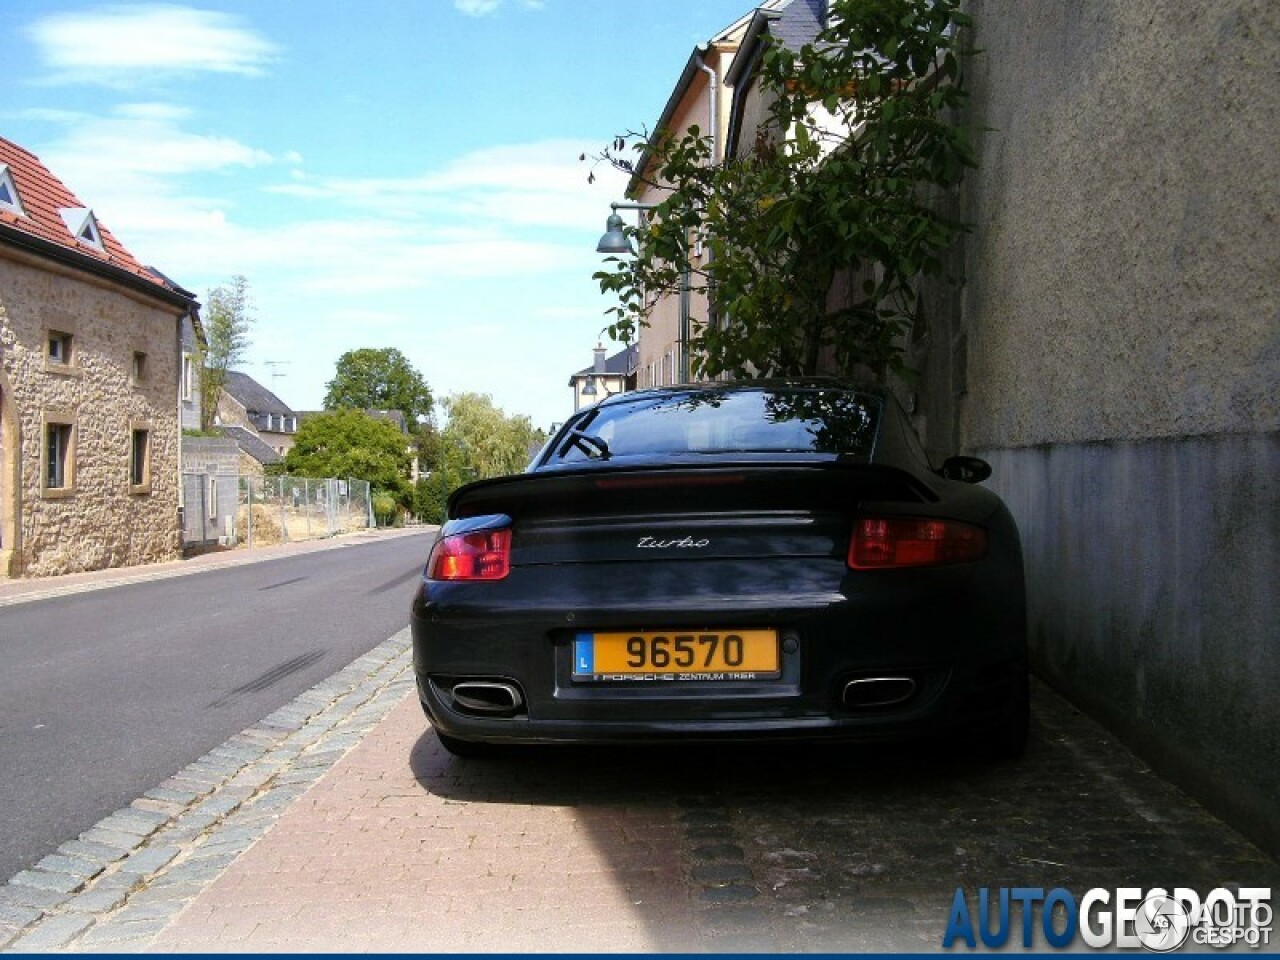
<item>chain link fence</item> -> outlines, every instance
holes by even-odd
[[[184,503],[183,509],[184,547],[245,545],[250,547],[327,537],[375,526],[369,483],[355,479],[250,476],[212,473],[183,475]]]

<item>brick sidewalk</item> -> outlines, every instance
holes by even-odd
[[[525,750],[473,762],[446,755],[424,721],[406,671],[403,699],[337,764],[286,810],[274,827],[189,904],[146,948],[170,952],[811,952],[938,950],[952,892],[992,884],[1072,888],[1183,885],[1204,891],[1227,884],[1280,886],[1276,863],[1150,771],[1056,694],[1035,684],[1035,741],[1023,763],[986,766],[911,751],[730,747],[681,751],[658,748]]]
[[[612,827],[605,836],[584,826],[582,806],[518,802],[520,772],[510,765],[456,761],[444,755],[411,693],[353,750],[287,812],[277,825],[188,907],[150,946],[163,952],[328,951],[352,952],[581,951],[637,952],[678,949],[692,937],[693,918],[683,878],[677,823],[672,815],[647,815],[644,805],[612,810]],[[470,791],[486,800],[453,798],[461,767]]]

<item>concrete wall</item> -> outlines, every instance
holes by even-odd
[[[956,445],[992,459],[993,485],[1009,501],[1025,537],[1034,661],[1040,672],[1177,779],[1272,850],[1280,850],[1280,743],[1280,632],[1276,618],[1280,450],[1280,148],[1280,6],[1270,0],[1003,2],[972,1],[973,44],[983,52],[967,66],[980,167],[966,182],[960,210],[975,228],[954,256],[966,282],[960,294],[926,301],[930,330],[916,351],[927,371],[921,407],[934,453]]]
[[[235,519],[239,503],[239,477],[243,470],[242,461],[246,459],[233,439],[218,437],[185,437],[183,447],[183,471],[184,511],[183,546],[188,549],[216,542],[227,534],[227,518]],[[261,465],[249,460],[257,466],[257,472],[261,474]]]
[[[75,271],[45,265],[28,255],[0,247],[0,385],[5,420],[3,454],[5,513],[12,518],[5,531],[12,573],[46,575],[175,559],[179,548],[178,519],[177,309]],[[66,489],[50,490],[43,485],[45,426],[52,419],[73,424],[73,480]],[[150,482],[140,489],[130,485],[130,454],[133,429],[150,431]],[[72,335],[71,363],[63,365],[48,362],[47,343],[50,330]],[[140,377],[135,375],[135,353],[146,354]]]

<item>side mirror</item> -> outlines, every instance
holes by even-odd
[[[986,480],[992,474],[992,468],[987,462],[979,458],[966,456],[954,456],[947,459],[942,465],[939,471],[940,475],[947,479],[976,484]]]

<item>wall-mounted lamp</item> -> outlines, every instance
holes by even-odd
[[[634,250],[628,237],[625,232],[623,218],[616,212],[620,209],[644,211],[653,209],[654,204],[634,203],[615,203],[611,204],[612,213],[606,220],[606,232],[600,239],[597,246],[597,252],[615,254],[633,254]]]
[[[624,222],[622,217],[615,212],[608,217],[606,223],[606,232],[600,239],[596,248],[598,253],[615,254],[630,254],[635,251],[624,231]]]
[[[610,204],[612,212],[606,222],[606,231],[601,237],[597,245],[597,252],[609,254],[634,254],[634,249],[625,231],[623,219],[616,212],[621,209],[645,211],[655,208],[655,204],[614,202]],[[681,277],[679,308],[679,381],[688,383],[690,376],[688,343],[690,335],[689,301],[690,297],[690,272],[687,259]]]

